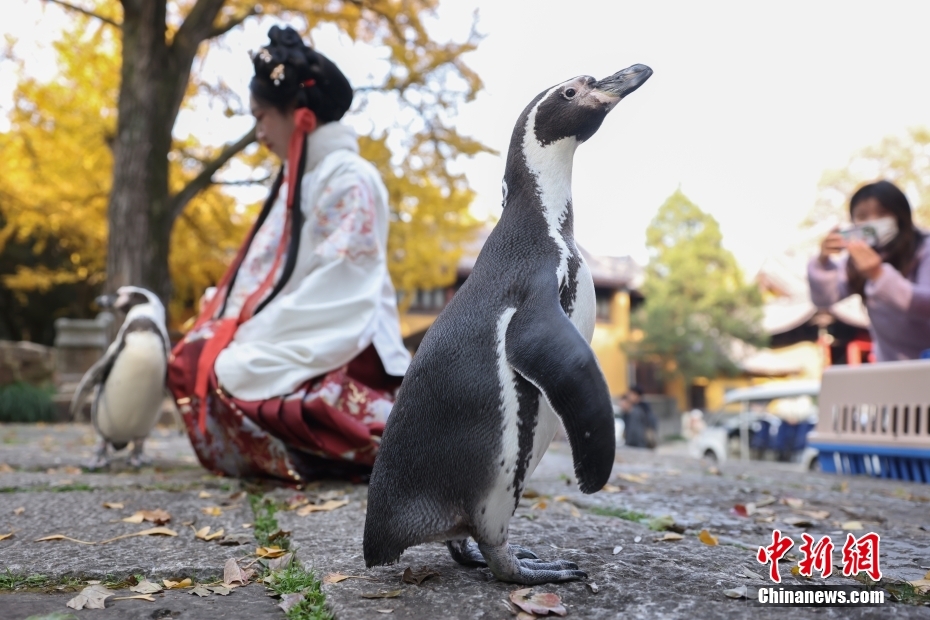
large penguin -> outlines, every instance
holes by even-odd
[[[592,493],[603,487],[611,472],[615,450],[612,409],[607,385],[589,344],[595,324],[595,296],[592,277],[573,239],[571,178],[574,150],[597,131],[609,110],[648,79],[653,70],[636,64],[602,80],[582,75],[541,92],[521,114],[512,136],[503,180],[503,215],[488,238],[468,279],[428,330],[406,374],[387,424],[371,478],[364,536],[364,555],[367,566],[393,563],[407,547],[430,541],[445,541],[454,560],[465,565],[487,565],[498,579],[530,585],[586,577],[572,562],[539,560],[531,551],[508,544],[508,525],[528,479],[549,445],[561,419],[571,447],[576,475],[582,492]]]
[[[165,310],[157,296],[144,288],[125,286],[118,289],[116,295],[98,297],[98,304],[126,313],[125,319],[115,339],[102,358],[85,373],[72,400],[71,409],[73,415],[92,390],[91,419],[101,439],[95,456],[88,469],[97,469],[108,465],[108,444],[116,450],[121,450],[131,441],[133,445],[128,461],[131,466],[138,467],[148,460],[143,453],[144,441],[157,421],[164,398],[166,374],[170,343],[165,325]]]

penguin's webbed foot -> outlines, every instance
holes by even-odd
[[[130,466],[137,469],[144,466],[152,464],[153,460],[143,452],[145,439],[134,439],[130,454],[127,461]]]
[[[524,549],[519,547],[508,545],[493,546],[479,544],[478,547],[488,566],[497,578],[503,581],[518,583],[525,585],[536,585],[553,582],[561,582],[587,578],[587,573],[578,569],[577,564],[564,560],[547,561],[535,557],[519,557],[514,548]]]
[[[84,468],[89,471],[97,471],[109,467],[110,463],[108,452],[108,445],[106,440],[101,440],[92,459],[84,465]]]
[[[445,541],[452,558],[458,563],[465,566],[474,567],[486,567],[487,563],[479,548],[478,544],[467,539]],[[530,550],[518,545],[508,545],[513,552],[515,557],[519,559],[538,559],[538,556]]]

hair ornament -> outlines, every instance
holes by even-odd
[[[285,69],[283,64],[279,64],[275,66],[270,75],[270,77],[274,82],[275,86],[278,86],[285,76]]]

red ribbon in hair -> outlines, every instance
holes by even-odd
[[[248,297],[236,319],[226,318],[215,321],[213,335],[203,348],[198,361],[194,395],[198,398],[199,408],[198,422],[201,433],[205,432],[208,378],[219,355],[232,341],[238,326],[253,316],[255,310],[273,284],[286,249],[291,233],[292,210],[300,206],[294,204],[295,191],[301,176],[300,166],[301,155],[307,135],[317,127],[317,119],[314,112],[306,108],[298,108],[295,113],[295,128],[291,135],[288,149],[287,166],[288,193],[285,225],[271,270],[257,290]],[[195,324],[195,329],[213,318],[228,291],[229,283],[241,264],[247,250],[247,244],[243,244],[233,262],[222,278],[213,297]],[[253,238],[256,231],[254,226],[249,238]]]

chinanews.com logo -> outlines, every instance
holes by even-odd
[[[779,587],[759,587],[757,601],[761,605],[790,606],[868,606],[885,604],[885,591],[877,589],[868,589],[852,585],[836,586],[795,585]],[[882,579],[880,564],[880,535],[870,532],[858,538],[849,532],[842,547],[842,576],[855,577],[864,572],[874,583]],[[797,574],[810,578],[816,573],[822,578],[828,578],[833,572],[833,553],[835,546],[829,535],[816,540],[810,535],[804,532],[801,536],[803,541],[799,548],[802,557],[798,564]],[[778,563],[795,545],[795,541],[777,529],[772,531],[772,543],[759,548],[755,559],[760,563],[769,566],[769,578],[776,584],[782,584]]]

